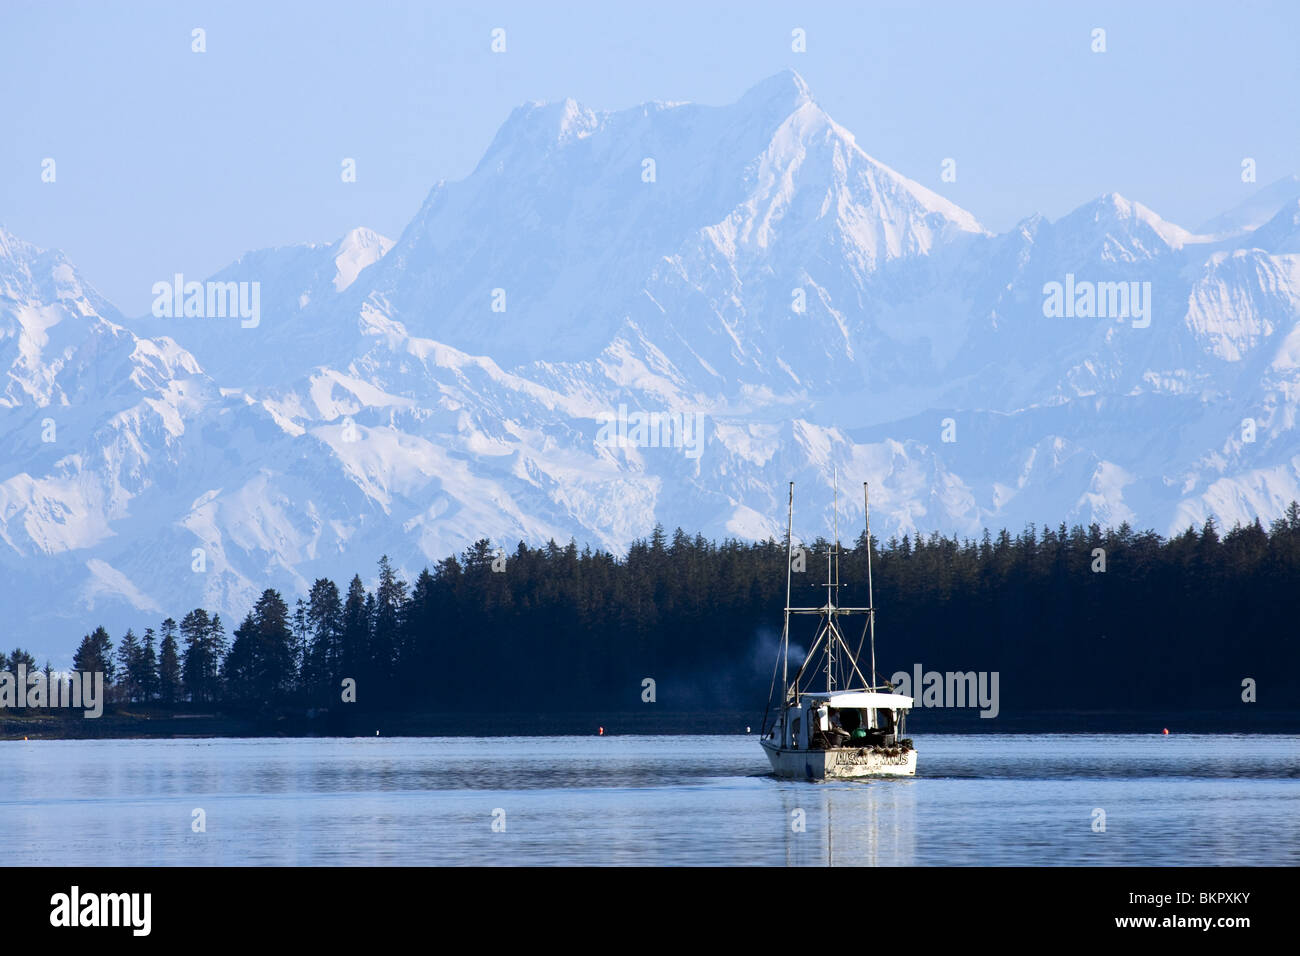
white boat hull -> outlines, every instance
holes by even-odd
[[[915,749],[906,750],[844,747],[825,750],[806,750],[784,749],[764,739],[762,745],[771,763],[776,776],[784,778],[815,780],[886,776],[915,776],[917,755]]]

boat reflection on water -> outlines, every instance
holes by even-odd
[[[814,788],[803,787],[787,789],[783,801],[786,812],[785,863],[789,866],[907,866],[917,864],[915,797],[916,782],[905,780],[851,781]]]

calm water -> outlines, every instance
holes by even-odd
[[[928,736],[917,738],[920,764],[917,778],[820,784],[775,780],[755,737],[427,738],[0,742],[0,854],[35,864],[199,865],[496,864],[904,864],[1300,864],[1300,738],[1289,736]],[[206,833],[192,832],[193,809],[206,811]],[[1106,833],[1092,831],[1096,808],[1105,810]],[[491,828],[496,810],[504,810],[505,832]],[[794,829],[801,809],[805,830]]]

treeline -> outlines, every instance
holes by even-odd
[[[266,590],[234,632],[202,607],[113,643],[102,626],[83,638],[74,658],[75,670],[104,671],[116,702],[258,711],[343,706],[344,681],[354,681],[357,709],[508,714],[629,710],[646,706],[646,677],[654,681],[655,705],[673,709],[760,710],[769,687],[785,601],[785,543],[714,542],[657,527],[648,539],[635,541],[625,557],[555,543],[500,552],[485,539],[406,582],[384,557],[372,590],[355,575],[344,590],[324,577],[291,606],[276,590]],[[1243,705],[1244,681],[1256,683],[1260,707],[1285,708],[1300,704],[1300,660],[1294,635],[1300,603],[1300,505],[1294,504],[1266,530],[1258,520],[1222,534],[1212,521],[1167,540],[1151,531],[1058,526],[961,540],[936,535],[873,540],[878,672],[884,678],[897,671],[998,671],[1004,714],[1020,710],[1229,710]],[[794,605],[823,604],[827,541],[805,542],[806,569],[794,575]],[[841,557],[841,605],[866,605],[866,540],[862,534]],[[794,646],[811,644],[814,618],[795,618]]]

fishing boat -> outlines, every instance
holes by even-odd
[[[891,692],[893,687],[876,679],[874,629],[875,612],[871,567],[871,546],[867,548],[867,607],[851,607],[838,605],[840,551],[837,513],[833,540],[827,550],[826,603],[816,607],[791,606],[791,591],[794,566],[793,535],[794,483],[790,481],[787,538],[787,587],[783,634],[776,664],[781,670],[782,695],[773,716],[771,692],[762,724],[761,744],[778,777],[817,780],[882,776],[910,776],[916,773],[917,756],[911,740],[904,736],[906,715],[913,705],[913,698]],[[817,616],[817,632],[804,659],[792,676],[788,673],[792,617]],[[864,616],[864,628],[856,651],[848,645],[840,623],[844,617]],[[869,642],[871,678],[867,678],[858,663],[863,644]],[[864,508],[866,512],[866,540],[870,543],[869,488],[864,481]],[[838,487],[834,509],[838,512]],[[777,686],[774,666],[773,689]]]

